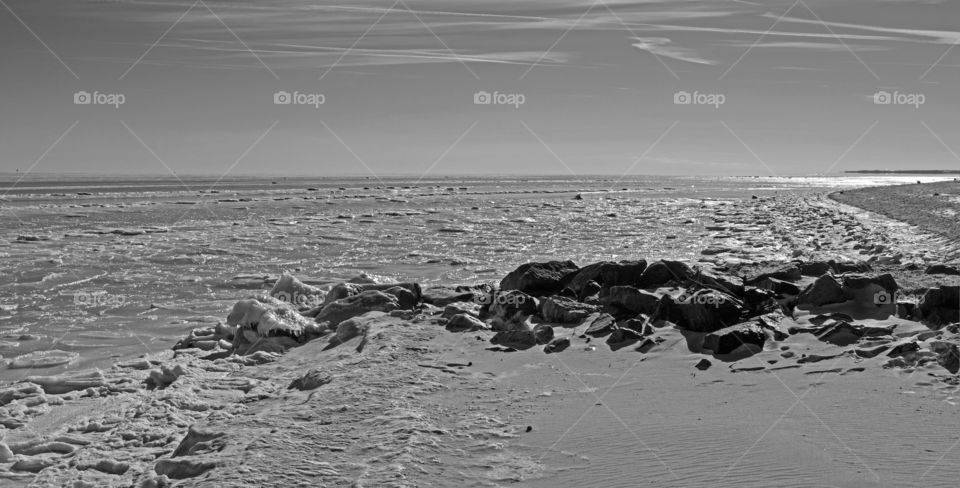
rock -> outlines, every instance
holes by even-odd
[[[588,325],[584,333],[588,335],[597,336],[602,336],[612,332],[616,322],[614,317],[606,313],[597,313],[592,315],[585,321]]]
[[[369,290],[327,304],[315,317],[316,323],[327,323],[330,328],[335,327],[344,321],[373,311],[382,312],[389,312],[399,308],[399,302],[395,296],[376,290]]]
[[[569,298],[558,296],[551,296],[543,299],[540,304],[540,315],[548,322],[565,324],[580,323],[591,314],[597,311],[597,307],[581,303]]]
[[[393,286],[382,291],[385,293],[396,297],[399,304],[399,309],[409,310],[414,308],[419,303],[420,299],[417,295],[406,288],[399,286]]]
[[[642,273],[636,284],[638,288],[648,289],[661,287],[671,282],[675,282],[680,285],[695,273],[684,263],[677,261],[672,261],[662,260],[650,264]]]
[[[840,346],[847,346],[855,343],[864,337],[878,337],[892,335],[895,326],[885,327],[866,327],[858,325],[854,325],[845,321],[828,323],[813,331],[818,339],[825,342]],[[805,332],[805,330],[801,330],[798,332]]]
[[[561,352],[566,349],[570,346],[570,342],[569,338],[555,338],[548,344],[544,347],[544,352],[548,354]]]
[[[489,314],[493,317],[492,325],[494,330],[507,330],[517,328],[521,328],[523,324],[528,317],[537,313],[538,307],[537,301],[531,296],[517,290],[512,290],[508,291],[495,293],[491,295],[488,310]]]
[[[606,342],[612,351],[616,351],[634,344],[643,339],[643,335],[641,333],[629,328],[618,327],[613,330]]]
[[[480,307],[478,304],[465,302],[457,302],[446,305],[441,315],[441,318],[449,319],[456,315],[463,314],[470,315],[479,319],[479,313]]]
[[[504,291],[517,290],[533,296],[539,296],[552,295],[560,292],[566,285],[564,278],[580,269],[571,261],[552,261],[541,263],[529,263],[522,265],[505,277],[501,282],[499,288]]]
[[[490,341],[493,344],[511,348],[518,350],[525,350],[537,345],[537,338],[532,330],[505,330],[499,332],[492,337]]]
[[[567,286],[574,291],[576,297],[581,299],[596,292],[590,283],[593,282],[603,288],[615,286],[632,285],[639,283],[640,277],[647,267],[647,263],[644,259],[635,261],[622,261],[618,263],[610,262],[599,262],[586,266],[575,272]]]
[[[28,376],[23,381],[40,385],[46,394],[61,394],[73,391],[104,386],[106,382],[104,375],[99,371],[89,371],[91,372],[70,373],[54,376]]]
[[[320,306],[314,308],[318,312],[325,306],[335,301],[357,295],[364,291],[363,285],[351,283],[338,283],[332,287],[330,291],[326,295],[323,302]]]
[[[739,323],[745,309],[742,302],[724,293],[714,290],[703,289],[694,292],[686,291],[677,297],[665,296],[661,302],[661,307],[655,319],[667,320],[686,330],[697,332],[712,332]]]
[[[15,458],[14,454],[6,443],[0,442],[0,463],[7,463],[14,462]]]
[[[704,358],[703,357],[695,366],[695,368],[701,371],[704,371],[708,369],[712,366],[712,363],[708,360]]]
[[[154,471],[160,475],[166,476],[172,479],[184,479],[196,477],[216,467],[217,463],[210,459],[161,459],[155,464]]]
[[[893,295],[899,290],[899,286],[892,275],[888,273],[874,276],[862,275],[844,275],[842,288],[847,296],[851,296],[853,292],[869,289],[871,285],[884,289],[890,294]]]
[[[291,304],[296,308],[300,310],[309,310],[323,303],[327,293],[320,289],[303,283],[291,274],[283,274],[277,281],[269,294],[272,297]]]
[[[806,263],[800,263],[798,266],[803,276],[815,277],[819,277],[831,271],[832,269],[830,263],[824,262],[810,262]]]
[[[471,302],[476,303],[492,292],[492,288],[488,285],[479,285],[475,287],[461,286],[453,288],[442,286],[434,286],[424,291],[422,299],[424,303],[432,304],[438,307],[443,307],[458,302]]]
[[[772,279],[784,282],[793,282],[801,280],[803,274],[800,267],[797,263],[791,263],[791,264],[781,267],[772,271],[766,272],[753,277],[746,280],[746,284],[760,287],[764,287],[757,284],[768,279]]]
[[[755,282],[754,285],[758,288],[769,290],[779,295],[799,295],[801,291],[799,287],[795,284],[790,282],[771,277],[767,277]]]
[[[902,356],[906,354],[914,352],[920,349],[918,342],[912,341],[906,342],[900,343],[894,346],[887,354],[888,357],[895,357]]]
[[[333,378],[331,374],[327,373],[320,369],[315,368],[310,370],[302,376],[294,379],[288,387],[288,389],[296,389],[302,391],[309,391],[332,382]]]
[[[374,324],[379,321],[389,316],[382,312],[373,311],[362,315],[345,320],[338,325],[335,334],[329,339],[330,347],[334,347],[358,337],[362,337],[365,341],[367,335],[371,332]],[[363,347],[363,341],[358,349]]]
[[[189,371],[187,367],[181,364],[164,364],[158,369],[150,371],[146,381],[151,387],[161,389],[165,388],[174,382],[180,377],[187,374]]]
[[[939,264],[930,266],[926,269],[925,274],[932,275],[960,275],[960,268],[955,267],[943,264]]]
[[[806,288],[801,293],[798,297],[798,306],[812,306],[817,307],[834,303],[841,303],[847,301],[848,299],[841,286],[831,275],[822,275]]]
[[[638,289],[632,286],[613,286],[601,293],[600,300],[602,304],[616,308],[634,315],[642,313],[647,314],[655,314],[660,300],[659,296],[648,291]]]
[[[929,288],[924,294],[917,306],[916,311],[922,320],[930,325],[941,326],[960,322],[960,286],[942,286],[938,288]]]
[[[871,267],[868,263],[860,261],[861,262],[837,262],[832,260],[828,262],[833,270],[837,273],[841,274],[846,273],[863,273],[872,271]]]
[[[941,341],[935,341],[930,344],[930,350],[937,354],[937,362],[952,374],[957,374],[960,370],[960,349],[957,344]]]
[[[55,464],[57,460],[51,457],[43,457],[35,456],[33,457],[27,457],[19,458],[9,469],[13,471],[21,471],[37,473]]]
[[[755,323],[743,323],[721,329],[706,335],[703,341],[702,347],[711,351],[716,355],[724,355],[731,354],[738,350],[743,351],[749,351],[749,356],[761,351],[768,338],[766,331]]]
[[[538,345],[548,344],[550,342],[554,339],[554,329],[550,326],[546,324],[539,324],[534,327],[533,331],[536,341]]]
[[[244,330],[253,331],[258,336],[263,337],[276,336],[303,337],[307,339],[321,331],[317,325],[303,316],[289,303],[270,297],[258,296],[253,298],[242,300],[236,303],[227,318],[227,325],[237,327],[236,338],[240,339]]]
[[[489,330],[490,328],[487,324],[472,315],[462,313],[453,316],[448,321],[446,325],[447,330],[458,332],[471,332],[483,330]]]

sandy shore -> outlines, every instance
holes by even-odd
[[[932,233],[942,235],[952,239],[960,239],[960,181],[905,185],[877,188],[866,188],[832,193],[830,197],[838,201],[866,209],[915,226]]]
[[[641,486],[953,486],[960,457],[954,425],[960,398],[957,319],[951,306],[958,283],[955,240],[821,197],[784,197],[728,202],[710,209],[709,242],[698,262],[611,263],[597,268],[560,262],[516,270],[499,283],[503,295],[482,287],[451,289],[362,283],[314,287],[291,280],[273,290],[274,296],[307,295],[325,304],[297,311],[272,297],[241,301],[269,290],[238,293],[235,310],[218,325],[195,330],[175,348],[101,370],[56,378],[36,376],[0,391],[0,421],[5,427],[0,453],[0,477],[10,486]],[[891,201],[920,205],[918,196],[895,191]]]

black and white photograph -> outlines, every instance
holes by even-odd
[[[819,488],[956,487],[960,474],[960,0],[0,0],[0,487],[100,488],[245,487]]]

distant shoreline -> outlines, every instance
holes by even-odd
[[[889,217],[915,226],[927,231],[952,239],[960,238],[960,181],[945,181],[936,183],[914,184],[880,187],[871,187],[833,192],[828,195],[831,199]]]

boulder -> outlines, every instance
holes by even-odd
[[[569,338],[554,338],[551,342],[544,347],[544,352],[548,354],[561,352],[566,349],[570,346],[570,342]]]
[[[541,345],[550,343],[554,338],[554,329],[550,326],[546,324],[539,324],[534,327],[533,331],[537,345]]]
[[[841,274],[846,273],[863,273],[872,271],[871,266],[867,263],[862,261],[856,262],[837,262],[831,259],[828,263],[835,273]]]
[[[540,304],[540,315],[548,322],[567,324],[579,323],[592,313],[597,312],[597,307],[581,303],[569,298],[559,296],[545,297]]]
[[[799,263],[798,266],[801,272],[802,276],[819,277],[831,271],[832,269],[831,264],[827,262],[818,261],[816,262]]]
[[[699,361],[695,366],[695,368],[701,371],[704,371],[708,369],[712,366],[712,363],[708,360],[704,358]]]
[[[801,291],[797,285],[791,282],[771,277],[766,277],[758,281],[756,281],[752,284],[758,288],[769,290],[779,295],[798,295]]]
[[[841,303],[847,301],[848,297],[844,292],[840,284],[831,275],[822,275],[802,291],[798,297],[798,306],[813,306],[817,307],[834,303]]]
[[[327,293],[318,288],[303,283],[291,274],[283,274],[274,285],[269,294],[270,296],[282,301],[289,303],[299,310],[308,310],[316,307],[324,302]]]
[[[938,288],[931,288],[926,291],[917,305],[916,311],[922,320],[930,325],[941,326],[960,322],[960,286],[942,286]]]
[[[661,302],[660,310],[655,318],[672,322],[682,329],[697,332],[713,332],[739,322],[745,310],[742,302],[731,296],[715,290],[703,289],[695,292],[685,291],[679,297],[665,296]]]
[[[501,282],[499,288],[504,291],[517,290],[533,296],[541,296],[557,294],[566,286],[566,277],[572,278],[572,274],[579,269],[572,261],[551,261],[547,262],[523,264],[504,278]]]
[[[605,313],[597,313],[592,315],[584,322],[588,324],[584,333],[593,336],[602,336],[612,332],[616,322],[612,315]]]
[[[323,302],[318,306],[311,309],[311,312],[315,311],[318,312],[325,306],[335,301],[359,294],[364,291],[363,286],[359,284],[349,283],[338,283],[332,287],[330,291],[326,295]],[[311,313],[310,316],[316,315],[316,313]]]
[[[474,303],[466,302],[457,302],[446,305],[441,315],[442,318],[449,319],[458,314],[466,314],[474,317],[479,318],[479,314],[480,306]]]
[[[293,380],[287,389],[296,389],[302,391],[310,391],[327,384],[333,381],[333,376],[321,369],[315,368],[309,370],[303,375]]]
[[[926,269],[925,274],[932,275],[960,275],[960,268],[943,264],[938,264],[930,266]]]
[[[952,374],[957,374],[960,370],[960,349],[957,344],[941,341],[935,341],[930,344],[930,350],[937,354],[937,362]]]
[[[355,295],[332,302],[323,307],[315,317],[316,323],[327,323],[330,328],[335,327],[345,320],[365,314],[372,311],[389,312],[399,308],[399,302],[395,296],[377,290],[368,290]]]
[[[656,310],[661,297],[651,292],[645,290],[641,290],[632,286],[625,285],[623,286],[614,286],[607,289],[602,292],[600,298],[600,302],[605,305],[614,307],[619,310],[628,312],[634,315],[642,313],[647,314],[653,314]]]
[[[458,302],[470,302],[479,303],[481,299],[489,294],[493,290],[488,284],[473,286],[458,286],[453,288],[444,286],[435,286],[423,291],[422,302],[430,304],[439,307],[444,307],[450,304]]]
[[[747,279],[745,284],[761,287],[758,283],[768,279],[772,279],[784,282],[795,282],[802,279],[802,272],[800,266],[796,263],[791,263],[791,264],[757,275]]]
[[[488,325],[474,316],[462,313],[453,316],[449,319],[446,325],[447,330],[459,332],[471,332],[491,329]]]
[[[538,307],[537,300],[523,292],[516,290],[501,292],[497,292],[491,295],[490,302],[488,306],[488,312],[493,319],[492,324],[494,330],[507,330],[516,328],[525,322],[528,317],[537,313]]]
[[[702,347],[711,351],[716,355],[728,355],[738,350],[743,351],[749,351],[750,355],[754,354],[762,350],[768,338],[767,332],[755,322],[747,322],[728,327],[712,332],[704,337]]]
[[[689,266],[682,262],[676,261],[661,260],[650,264],[642,273],[636,284],[638,288],[648,289],[661,287],[671,282],[682,284],[694,273]]]
[[[607,339],[606,342],[612,351],[616,351],[622,348],[630,346],[641,340],[644,337],[641,333],[629,328],[621,327],[616,327]]]
[[[575,272],[569,279],[568,287],[574,292],[576,297],[581,298],[597,292],[589,285],[592,281],[603,287],[634,285],[639,282],[640,277],[647,267],[647,262],[641,259],[636,261],[606,262],[599,262],[584,267]]]
[[[490,341],[493,344],[502,346],[518,350],[525,350],[537,345],[537,339],[533,330],[505,330],[499,332],[492,337]]]
[[[414,308],[420,301],[420,297],[416,294],[405,287],[398,286],[394,286],[383,290],[384,293],[392,295],[397,298],[400,309],[409,310]]]
[[[895,294],[899,290],[899,286],[891,274],[887,273],[880,275],[864,275],[856,274],[843,276],[843,283],[842,287],[844,291],[848,296],[857,291],[870,289],[871,285],[884,289],[891,295]]]
[[[258,351],[273,352],[282,352],[318,336],[327,330],[326,326],[311,321],[296,311],[291,304],[272,297],[260,296],[243,300],[236,303],[227,318],[227,325],[236,328],[232,340],[233,352],[243,355],[251,354]]]
[[[855,325],[843,320],[829,320],[819,327],[807,328],[795,328],[791,329],[791,333],[812,333],[821,341],[844,347],[855,343],[865,337],[881,337],[891,335],[896,326],[882,327],[868,327],[859,325]]]

